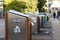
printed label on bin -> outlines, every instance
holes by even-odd
[[[13,18],[12,21],[12,22],[17,23],[21,22],[21,19],[17,18]]]
[[[17,26],[14,28],[14,33],[17,34],[15,33],[20,33],[21,31],[19,26]]]

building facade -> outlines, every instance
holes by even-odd
[[[51,2],[48,2],[50,6],[49,5],[49,9],[52,15],[53,15],[54,11],[56,14],[56,18],[58,14],[57,12],[60,10],[60,6],[59,3],[60,5],[60,0],[51,0]]]
[[[51,13],[51,9],[50,8],[53,2],[53,0],[47,0],[47,9],[48,7],[47,12],[50,13]]]

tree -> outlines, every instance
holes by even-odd
[[[3,11],[4,9],[3,14],[5,11],[5,9],[7,5],[4,3],[6,3],[5,0],[3,0],[3,8],[4,6]]]
[[[8,3],[5,3],[7,5],[3,8],[6,10],[7,10],[11,9],[16,10],[20,12],[21,10],[22,9],[23,9],[23,13],[31,12],[35,12],[37,9],[37,2],[38,4],[37,0],[15,0],[11,1],[11,0],[8,2],[6,1],[8,0],[4,0]]]
[[[26,7],[25,12],[35,12],[37,9],[37,4],[38,4],[37,0],[31,0],[27,2],[26,1],[27,9]]]
[[[44,0],[38,0],[38,7],[37,5],[39,12],[45,12],[47,10],[43,7],[47,7],[46,2],[48,1]]]
[[[25,6],[25,2],[19,1],[12,1],[12,2],[8,4],[5,8],[5,10],[9,10],[10,9],[15,10],[20,12],[22,8],[23,9],[27,8],[26,4]]]

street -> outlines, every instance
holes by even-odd
[[[60,20],[56,19],[50,18],[51,23],[52,21],[52,26],[53,36],[53,40],[60,40]],[[4,40],[5,32],[5,28],[4,19],[0,19],[0,40]]]

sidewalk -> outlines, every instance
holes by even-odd
[[[60,20],[56,19],[55,20],[52,18],[50,18],[50,20],[52,23],[52,28],[54,33],[53,36],[53,40],[60,40]],[[4,40],[3,37],[4,39],[5,32],[5,30],[4,32],[5,28],[4,19],[0,19],[0,40]]]
[[[52,26],[53,32],[54,33],[53,36],[53,40],[60,40],[60,20],[56,19],[55,20],[52,18],[50,18],[51,22],[52,22]]]
[[[4,19],[0,19],[0,40],[5,40],[3,39],[5,35],[5,28]]]

